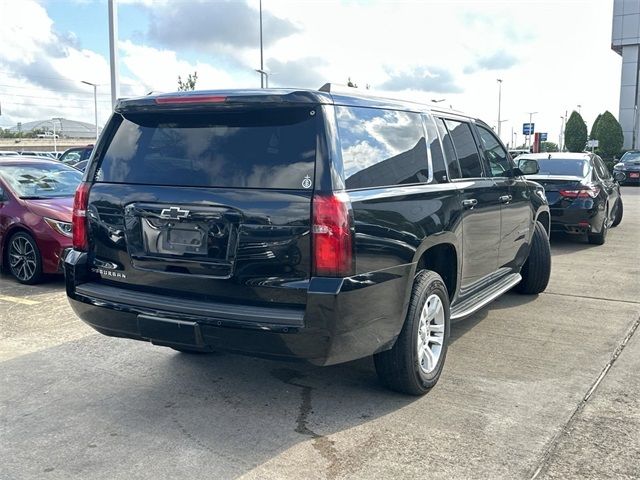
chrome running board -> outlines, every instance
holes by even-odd
[[[450,316],[452,320],[461,319],[474,313],[512,288],[522,280],[520,273],[512,273],[499,282],[488,288],[452,307]]]

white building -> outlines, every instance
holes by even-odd
[[[622,56],[622,70],[620,94],[619,120],[623,130],[625,139],[624,144],[624,149],[640,149],[640,0],[614,0],[612,39],[612,49]]]

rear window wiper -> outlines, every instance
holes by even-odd
[[[43,196],[21,196],[20,199],[32,200],[43,199],[48,199],[53,197]]]

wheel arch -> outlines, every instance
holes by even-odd
[[[540,222],[543,226],[546,232],[548,237],[550,236],[550,224],[551,222],[550,217],[550,213],[548,209],[540,209],[537,214],[535,220],[535,221]]]
[[[460,251],[456,246],[455,238],[453,234],[447,234],[446,232],[425,240],[416,254],[415,268],[414,275],[420,270],[425,269],[433,271],[437,273],[442,277],[447,289],[450,301],[452,301],[459,288],[459,282],[461,262]]]

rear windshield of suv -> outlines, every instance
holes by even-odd
[[[102,159],[96,178],[96,182],[205,187],[308,189],[313,185],[319,117],[314,108],[283,107],[199,113],[153,113],[127,114],[121,121]]]
[[[568,176],[585,177],[589,172],[589,163],[587,160],[557,159],[538,159],[539,169],[539,175],[551,175]]]

